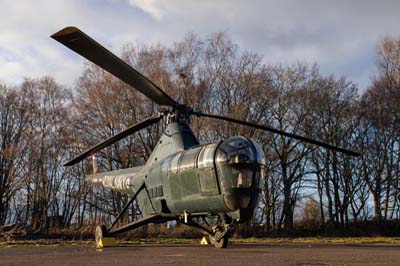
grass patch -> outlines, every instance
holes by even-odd
[[[289,243],[302,244],[323,244],[327,243],[336,244],[400,244],[400,238],[390,237],[342,237],[344,238],[334,237],[330,238],[326,237],[311,237],[307,238],[254,238],[232,239],[232,243],[268,243],[275,244],[273,243],[280,244]]]
[[[154,244],[191,244],[199,242],[201,240],[192,239],[188,239],[170,238],[145,238],[147,239],[131,240],[125,240],[117,241],[119,244],[124,245],[135,245]]]
[[[308,237],[306,238],[236,238],[230,239],[231,243],[254,243],[277,244],[387,244],[400,245],[400,238],[390,237],[341,237],[343,238],[335,237]],[[0,242],[0,248],[34,247],[46,247],[69,246],[79,246],[94,247],[95,245],[94,241],[76,241],[54,240],[46,240],[11,241],[5,242]],[[169,238],[143,238],[135,240],[117,240],[118,245],[123,246],[130,246],[151,244],[200,244],[201,238],[197,239]]]
[[[54,240],[50,240],[44,239],[46,240],[24,240],[10,241],[0,242],[0,248],[24,247],[44,247],[69,246],[92,246],[94,245],[94,241],[74,241]]]

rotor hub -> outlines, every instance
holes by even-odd
[[[190,115],[193,114],[193,109],[184,105],[179,105],[178,107],[171,110],[172,109],[165,109],[161,111],[161,115],[163,115],[166,119],[166,124],[173,123],[171,122],[176,122],[181,124],[185,124],[189,125],[190,123]]]

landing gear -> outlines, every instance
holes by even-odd
[[[221,226],[213,226],[212,231],[213,229],[214,235],[209,234],[210,243],[216,247],[217,248],[225,248],[228,246],[230,233],[229,234],[229,229],[227,229],[228,227],[224,230],[223,229]]]
[[[105,237],[108,238],[115,236],[117,234],[125,232],[139,227],[152,222],[154,223],[159,222],[163,222],[168,220],[159,214],[149,215],[143,218],[127,224],[119,227],[118,228],[114,228],[118,221],[122,219],[123,214],[127,211],[128,207],[132,204],[138,194],[144,187],[144,182],[135,193],[133,196],[120,212],[109,228],[102,224],[96,227],[95,232],[95,239],[97,247],[104,246],[104,240],[110,240],[108,239],[104,239]],[[114,241],[115,243],[115,238]]]
[[[99,247],[99,245],[102,239],[107,236],[107,229],[105,225],[101,224],[102,225],[97,226],[95,230],[95,237],[96,247]]]
[[[232,236],[233,230],[233,225],[232,220],[227,217],[220,215],[220,219],[216,223],[211,226],[203,216],[203,220],[204,224],[194,220],[191,216],[185,213],[180,219],[183,223],[187,225],[195,228],[207,233],[209,236],[210,243],[217,248],[226,248],[228,245],[230,236]]]
[[[221,227],[222,226],[216,226],[216,228],[212,230],[215,232],[214,235],[210,235],[210,243],[215,246],[213,247],[220,248],[226,248],[228,245],[229,241],[229,237],[226,233],[225,235],[224,232]]]

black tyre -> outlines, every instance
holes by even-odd
[[[217,248],[226,248],[228,245],[229,240],[229,236],[227,235],[226,235],[221,238],[220,238],[223,233],[223,231],[219,226],[216,230],[214,237],[213,235],[209,235],[210,243],[213,245]]]

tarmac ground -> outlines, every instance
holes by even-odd
[[[6,248],[0,248],[0,265],[130,265],[217,265],[221,266],[228,265],[291,265],[302,266],[311,265],[315,266],[330,265],[378,265],[382,266],[389,265],[400,265],[400,246],[382,245],[354,245],[320,244],[315,245],[299,244],[286,244],[282,245],[272,244],[232,244],[226,249],[217,249],[211,246],[189,245],[150,245],[122,246],[97,250],[93,247],[83,246],[43,246],[39,247],[25,246]]]

